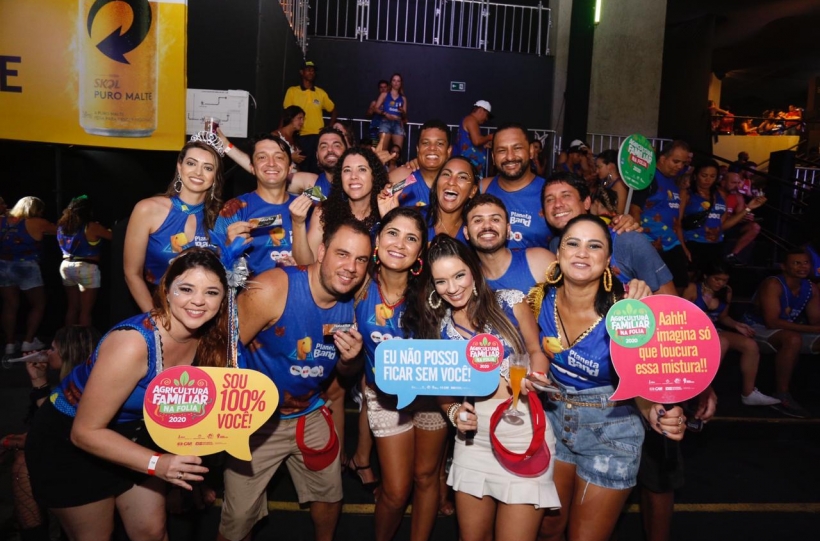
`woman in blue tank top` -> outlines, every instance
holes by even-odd
[[[632,488],[636,484],[645,430],[641,417],[657,432],[673,440],[681,440],[685,431],[683,412],[679,406],[669,408],[640,399],[614,402],[609,400],[618,381],[609,354],[609,340],[604,319],[610,307],[622,297],[639,299],[651,293],[644,282],[632,280],[627,294],[618,279],[613,279],[609,267],[612,248],[610,232],[604,222],[593,215],[580,215],[567,222],[557,254],[557,260],[547,271],[546,283],[538,291],[543,298],[535,296],[542,346],[550,360],[550,377],[559,388],[558,392],[548,393],[547,414],[555,432],[562,435],[556,443],[554,480],[561,500],[561,510],[546,515],[541,526],[541,537],[552,540],[565,538],[565,532],[585,531],[584,540],[603,541],[609,539]]]
[[[89,361],[75,368],[61,383],[38,412],[28,436],[27,462],[35,497],[56,515],[70,539],[109,539],[113,531],[115,508],[119,513],[130,539],[162,538],[165,530],[165,493],[169,483],[188,490],[193,489],[189,483],[201,481],[207,470],[199,457],[158,453],[143,424],[143,400],[148,385],[163,368],[196,364],[202,366],[226,366],[228,349],[228,287],[225,270],[215,253],[205,248],[191,248],[176,257],[162,276],[152,310],[124,321],[114,327],[103,339]]]
[[[46,294],[39,264],[44,235],[56,235],[56,226],[42,217],[45,211],[45,204],[39,198],[30,196],[19,200],[2,222],[0,233],[0,295],[2,299],[2,324],[5,337],[5,356],[12,356],[18,348],[14,337],[21,291],[28,304],[28,313],[26,317],[26,327],[21,350],[26,352],[44,349],[45,345],[35,336],[44,315],[46,304]]]
[[[112,236],[111,230],[92,220],[92,207],[86,195],[71,200],[57,224],[58,228],[57,237],[63,256],[60,268],[60,273],[67,296],[67,307],[65,319],[65,326],[76,325],[92,326],[92,312],[101,283],[99,264],[100,258],[101,240],[111,240]]]
[[[204,132],[199,132],[182,149],[178,155],[175,176],[164,194],[144,199],[136,204],[129,220],[125,241],[124,258],[124,274],[130,292],[142,312],[148,312],[153,306],[151,296],[170,261],[184,249],[193,246],[207,246],[209,242],[209,230],[213,229],[217,216],[222,204],[223,172],[221,143],[218,138]]]
[[[407,99],[404,93],[402,76],[395,72],[390,79],[391,90],[380,95],[375,106],[376,114],[382,114],[382,119],[379,125],[379,142],[377,149],[387,150],[393,144],[403,147],[406,134],[403,126],[407,121]]]
[[[428,226],[428,235],[431,240],[435,235],[443,233],[463,243],[468,243],[463,233],[464,225],[462,211],[468,202],[478,191],[478,174],[472,163],[465,157],[460,156],[451,158],[446,162],[437,176],[431,188],[430,195],[430,204],[423,208]]]
[[[373,255],[371,272],[356,297],[356,321],[364,340],[365,364],[365,380],[363,412],[367,417],[369,429],[375,437],[383,484],[375,510],[375,540],[386,541],[392,539],[399,527],[408,501],[412,493],[415,517],[411,526],[413,539],[429,539],[439,508],[439,466],[447,434],[447,427],[435,401],[429,397],[419,397],[408,407],[401,409],[396,408],[396,398],[383,392],[376,386],[375,367],[375,349],[382,341],[410,338],[410,333],[404,322],[407,307],[418,295],[427,247],[426,229],[422,217],[414,207],[399,207],[387,213],[382,222]],[[360,431],[356,454],[351,459],[349,465],[352,471],[360,471],[370,458],[369,439]]]
[[[760,356],[759,348],[754,339],[755,331],[748,324],[737,321],[728,315],[732,299],[732,289],[728,286],[729,276],[729,265],[721,260],[712,260],[707,263],[699,281],[690,283],[684,291],[683,297],[696,305],[707,314],[718,329],[722,360],[730,349],[740,353],[741,389],[741,401],[744,405],[751,406],[775,405],[781,403],[779,400],[761,393],[755,386]]]

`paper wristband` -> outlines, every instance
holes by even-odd
[[[148,465],[147,470],[148,475],[154,476],[156,472],[155,469],[161,454],[157,453],[150,458]]]

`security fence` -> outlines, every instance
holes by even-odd
[[[549,55],[550,9],[541,4],[526,6],[490,2],[486,0],[310,0],[310,13],[309,36],[444,46],[540,55]]]

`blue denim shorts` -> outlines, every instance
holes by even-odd
[[[586,481],[599,486],[620,490],[630,488],[636,485],[645,430],[638,410],[631,401],[613,403],[608,400],[615,388],[608,386],[578,391],[564,388],[560,396],[566,400],[558,400],[552,393],[545,401],[545,408],[556,437],[555,459],[576,465],[576,474]],[[580,402],[597,404],[597,408],[579,404]]]
[[[0,261],[0,287],[16,287],[23,291],[43,286],[44,285],[39,265],[37,261]]]
[[[379,126],[379,133],[384,133],[392,135],[401,136],[405,136],[405,131],[401,121],[396,121],[383,119]]]

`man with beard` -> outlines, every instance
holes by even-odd
[[[540,200],[544,179],[532,172],[530,165],[530,156],[528,135],[524,127],[515,123],[506,123],[498,127],[492,142],[492,158],[499,175],[495,177],[488,177],[483,179],[480,186],[481,193],[487,193],[495,196],[504,202],[509,212],[509,224],[511,229],[508,247],[513,249],[535,247],[547,248],[552,235],[543,217]]]
[[[688,265],[691,261],[691,255],[685,245],[680,220],[681,212],[679,188],[676,183],[676,178],[689,160],[690,148],[686,142],[677,140],[665,147],[658,158],[654,180],[647,188],[634,193],[629,212],[642,228],[644,233],[653,244],[672,273],[675,287],[680,296],[688,283]]]
[[[480,260],[482,273],[489,287],[494,290],[503,289],[516,289],[527,294],[532,287],[544,279],[547,268],[555,259],[555,255],[547,249],[539,247],[511,250],[506,245],[510,232],[507,208],[500,199],[490,194],[479,194],[471,199],[464,208],[464,235]]]
[[[401,181],[406,181],[399,195],[399,206],[428,206],[430,201],[430,190],[435,179],[451,154],[448,125],[437,119],[427,121],[421,126],[417,146],[417,155],[418,169],[409,174],[410,168],[406,166],[397,168],[390,173],[389,177],[390,185],[386,188],[390,189]]]
[[[343,375],[352,375],[362,366],[356,361],[362,347],[362,335],[355,329],[352,294],[365,276],[371,249],[369,233],[358,221],[348,220],[335,227],[329,226],[319,247],[317,261],[309,266],[270,270],[256,277],[253,284],[237,298],[241,344],[239,362],[241,367],[262,372],[275,382],[280,394],[279,407],[270,420],[252,435],[249,443],[254,455],[249,463],[229,456],[224,473],[225,497],[217,539],[235,541],[247,538],[256,522],[268,514],[266,488],[281,463],[286,463],[301,503],[309,503],[317,541],[332,541],[341,509],[342,489],[339,447],[334,427],[321,395],[322,384],[334,370]]]
[[[297,198],[286,191],[286,184],[291,162],[290,149],[286,141],[274,135],[264,135],[253,144],[251,171],[257,179],[257,187],[255,191],[244,194],[225,203],[215,223],[214,232],[226,245],[230,245],[236,237],[243,237],[249,246],[245,250],[249,269],[252,274],[259,274],[274,267],[294,264],[292,256],[292,224],[288,206]],[[277,216],[278,220],[272,223],[260,222],[259,218],[267,218]]]
[[[321,171],[319,174],[307,172],[297,172],[291,176],[286,188],[289,192],[297,195],[302,193],[307,189],[317,185],[326,198],[329,193],[331,184],[330,179],[339,157],[347,148],[346,138],[340,131],[330,127],[326,127],[319,132],[316,153],[316,160]],[[219,132],[220,137],[226,149],[226,156],[228,156],[249,173],[254,174],[251,157],[233,145],[224,135]]]

